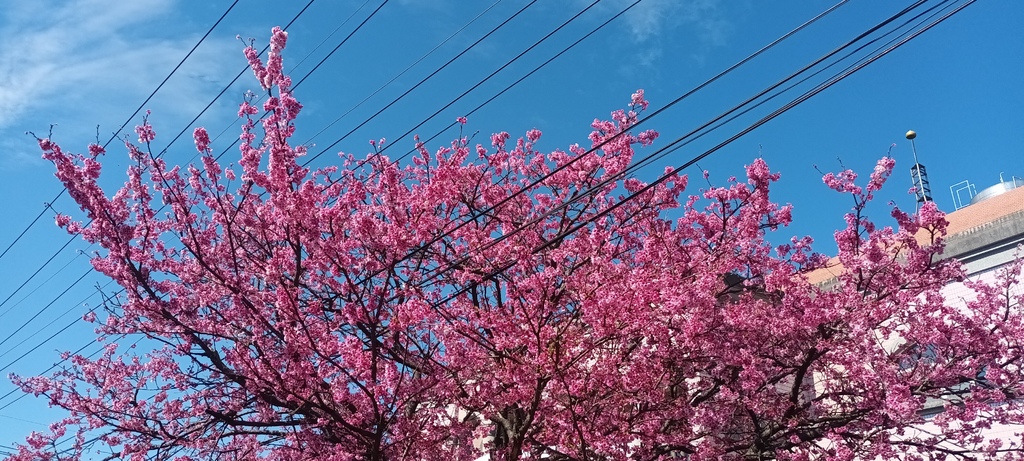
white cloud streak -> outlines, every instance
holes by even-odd
[[[684,28],[691,29],[702,42],[709,45],[722,45],[728,33],[728,23],[724,17],[719,0],[644,0],[625,13],[625,21],[632,40],[637,43],[643,43],[660,36],[668,29]],[[620,9],[632,3],[635,0],[614,0],[614,9]]]
[[[49,123],[59,123],[61,134],[79,136],[95,132],[96,123],[104,123],[100,133],[109,133],[118,127],[182,58],[200,37],[194,34],[173,36],[175,0],[76,0],[68,1],[11,2],[0,20],[0,107],[0,142],[7,152],[3,161],[9,167],[14,163],[24,163],[24,154],[18,154],[32,140],[20,134],[27,130],[44,130]],[[168,121],[196,114],[216,91],[215,84],[228,68],[244,65],[237,42],[207,40],[147,106],[153,108],[161,120]],[[30,157],[39,158],[34,151]]]

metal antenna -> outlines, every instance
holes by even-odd
[[[906,133],[906,138],[911,141],[914,160],[914,164],[911,168],[911,174],[915,189],[916,200],[919,208],[922,203],[933,201],[931,196],[930,187],[925,167],[919,162],[916,150],[916,145],[914,141],[917,135],[915,131],[911,130]]]

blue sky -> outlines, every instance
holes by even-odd
[[[818,170],[838,170],[840,163],[866,174],[892,143],[898,169],[879,201],[914,208],[909,189],[910,144],[902,136],[909,128],[918,131],[917,152],[929,171],[933,195],[942,210],[953,210],[949,186],[966,179],[981,189],[1004,177],[1024,176],[1020,147],[1024,142],[1024,90],[1020,84],[1024,43],[1017,31],[1024,18],[1024,8],[1015,2],[979,2],[872,65],[699,162],[719,185],[760,154],[782,177],[774,198],[795,205],[795,223],[772,239],[811,234],[822,252],[832,252],[831,235],[852,203],[822,186]],[[54,123],[53,136],[65,149],[82,151],[97,135],[105,142],[227,8],[230,2],[86,0],[21,2],[2,0],[0,6],[0,166],[0,251],[8,245],[62,188],[26,130],[42,134]],[[644,87],[653,111],[835,3],[831,1],[792,1],[646,0],[470,117],[467,129],[485,140],[492,131],[520,134],[534,127],[544,131],[541,148],[549,150],[586,142],[590,122],[624,106],[635,89]],[[295,91],[305,106],[295,138],[326,147],[525,5],[526,0],[392,0]],[[69,237],[53,225],[51,210],[0,261],[0,342],[0,373],[36,374],[58,359],[58,351],[79,349],[91,338],[90,326],[76,323],[47,343],[41,342],[100,302],[95,286],[106,281],[87,272],[86,245],[76,240],[58,252]],[[265,44],[272,26],[288,23],[306,2],[241,1],[147,105],[161,149],[184,127],[187,134],[168,148],[167,160],[186,163],[194,154],[188,123],[245,65],[237,35]],[[411,147],[411,137],[399,137],[591,2],[542,0],[329,151],[367,154],[369,139],[388,138],[396,157]],[[889,2],[851,1],[811,27],[645,124],[663,133],[657,146],[676,138],[912,3],[906,0]],[[292,25],[284,62],[297,82],[381,2],[318,0]],[[630,4],[626,0],[603,0],[542,44],[415,131],[427,138],[434,134]],[[208,128],[219,152],[238,135],[235,113],[242,94],[258,87],[248,72],[195,123]],[[799,94],[792,91],[637,173],[644,180],[713,146]],[[0,445],[10,445],[60,415],[30,396],[0,410]],[[114,141],[106,157],[105,184],[118,185],[127,159]],[[434,52],[354,110],[357,104],[433,48]],[[58,211],[72,214],[77,208],[65,195],[51,205]],[[435,147],[459,134],[451,129],[432,143]],[[693,191],[704,183],[694,168]],[[335,157],[323,154],[316,164],[328,165]],[[884,223],[885,206],[872,209]],[[0,398],[2,408],[21,394]],[[0,396],[13,387],[3,378]]]

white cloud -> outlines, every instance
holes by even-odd
[[[56,134],[95,137],[96,123],[103,123],[100,132],[109,136],[175,66],[200,37],[193,32],[175,36],[176,0],[77,0],[65,1],[11,2],[0,24],[0,41],[3,45],[0,55],[0,133],[6,153],[2,160],[5,165],[23,164],[33,141],[20,133],[29,130],[44,131],[50,123],[60,124]],[[226,70],[244,66],[237,41],[211,40],[211,35],[146,107],[154,109],[154,118],[159,121],[175,121],[197,113],[218,90]]]
[[[711,45],[721,45],[728,32],[728,23],[724,17],[719,0],[643,0],[628,11],[624,17],[631,39],[636,43],[647,42],[661,36],[666,30],[683,29],[692,30],[701,41]],[[608,9],[621,10],[636,0],[615,0]]]
[[[627,11],[619,20],[618,27],[626,38],[624,42],[635,49],[635,61],[619,70],[625,75],[634,76],[638,68],[644,68],[645,72],[656,71],[662,59],[685,57],[702,67],[707,54],[714,48],[725,45],[734,27],[728,16],[731,10],[744,7],[737,3],[726,3],[721,0],[642,0]],[[600,3],[606,14],[613,14],[633,4],[635,0],[611,0]]]

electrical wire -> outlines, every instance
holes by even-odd
[[[389,0],[385,0],[369,15],[349,34],[314,66],[305,76],[292,86],[292,89],[297,88],[337,51],[342,46],[372,18],[387,4]]]
[[[584,13],[589,8],[596,5],[597,1],[595,2],[530,47],[525,50],[503,66],[493,72],[478,83],[423,120],[418,124],[396,139],[403,139],[414,131],[470,93],[506,67],[535,47],[573,20]],[[591,31],[543,63],[496,95],[482,104],[478,108],[488,103],[510,89],[514,86],[559,57],[631,9],[643,0],[635,0],[635,1]],[[390,145],[383,147],[377,154],[383,153]],[[458,122],[451,122],[447,129],[453,126]],[[401,160],[410,154],[408,153],[396,160]]]
[[[209,110],[216,101],[236,83],[239,78],[251,69],[247,65],[204,107],[181,131],[180,130],[156,156],[159,157],[166,153],[169,148],[194,125],[197,120]],[[317,0],[310,0],[281,30],[286,30]],[[259,54],[262,55],[270,48],[268,43]]]
[[[73,234],[66,243],[49,258],[18,287],[11,293],[0,303],[0,308],[4,305],[16,294],[22,289],[32,280],[48,265],[58,256],[61,251],[62,251],[76,239],[79,234]],[[175,141],[200,117],[215,103],[217,99],[221,97],[249,68],[247,65],[231,82],[222,89],[186,127],[170,142],[161,154],[165,152],[170,146]],[[3,253],[0,253],[0,258],[10,250],[45,213],[46,209],[52,209],[51,205],[47,204],[43,211],[30,222],[19,235],[4,251]],[[285,30],[297,21],[306,10],[313,4],[315,0],[310,0],[284,27]],[[223,19],[224,15],[222,15],[210,30],[202,37],[204,38],[210,34],[215,26]],[[51,203],[61,196],[67,189],[62,187],[62,191],[57,195]],[[9,309],[0,314],[0,317],[10,311],[10,307]],[[269,47],[269,43],[261,53],[265,52]],[[175,71],[180,67],[181,62],[176,68],[175,66]],[[159,87],[152,93],[155,94]],[[170,76],[166,77],[170,79]],[[195,47],[193,49],[194,52]],[[189,54],[191,54],[191,50]],[[182,62],[184,62],[183,58]],[[150,97],[152,97],[151,93]]]
[[[385,88],[407,73],[407,72],[420,63],[467,28],[500,3],[503,0],[497,0],[484,10],[419,58],[395,75],[389,80],[339,116],[308,139],[304,144],[309,144],[317,137],[336,124],[346,116],[366,102]]]
[[[1,317],[26,301],[46,284],[52,280],[58,275],[64,271],[75,262],[84,252],[80,250],[77,254],[61,267],[29,292],[21,299],[7,308],[7,309],[0,314]]]
[[[26,357],[30,354],[70,328],[79,323],[79,319],[76,318],[67,324],[62,328],[48,337],[7,364],[0,368],[0,373],[8,369],[18,362]],[[95,307],[88,310],[87,313],[95,312]]]
[[[199,40],[163,80],[150,94],[145,100],[122,125],[104,145],[104,149],[127,125],[155,95],[163,86],[179,69],[184,63],[205,40],[237,4],[240,0],[234,0],[233,2]],[[38,221],[45,213],[49,205],[43,207],[43,209],[5,249],[0,255],[1,260],[8,252]],[[53,199],[48,202],[50,204],[54,203],[66,192],[66,188],[63,188]]]
[[[291,67],[292,71],[302,65],[309,57],[323,46],[332,37],[338,32],[360,11],[367,5],[369,4],[370,0],[365,0],[362,4],[348,16],[345,20],[338,24],[333,31],[322,39],[316,46],[294,65]]]
[[[307,73],[303,80],[310,75],[322,64],[335,52],[346,42],[353,36],[355,32],[359,30],[371,18],[389,1],[386,0],[372,13],[351,33],[328,53],[314,68]],[[11,366],[15,363],[23,358],[43,345],[68,329],[76,323],[77,323],[77,319],[72,322],[42,342],[38,344],[30,350],[23,354],[19,357],[7,365],[0,369],[2,371]],[[215,102],[217,98],[224,94],[229,87],[234,84],[235,81],[248,70],[248,66],[240,72],[231,83],[230,83],[204,108],[202,112],[193,119],[189,124],[190,125],[196,121],[202,114],[206,110]],[[57,300],[56,299],[49,304],[40,311],[38,312],[24,324],[16,330],[16,331],[9,335],[0,342],[0,346],[1,345],[8,341],[12,337],[19,332],[33,320],[37,317]],[[314,0],[310,0],[306,5],[284,28],[286,29],[312,4]],[[44,267],[58,254],[69,244],[74,240],[77,235],[73,235],[71,239],[46,262],[43,266]],[[173,139],[172,139],[161,153],[162,154],[187,130],[187,126]],[[93,270],[91,268],[78,280],[64,291],[61,295],[67,292],[72,287],[79,282],[87,275]],[[14,293],[10,294],[12,296],[33,278],[34,278],[35,274],[34,274],[20,286]],[[301,80],[292,87],[294,88],[296,87],[303,82]],[[268,46],[264,48],[263,53],[269,48],[269,44]],[[42,268],[36,271],[36,275]],[[2,303],[0,303],[1,307],[6,300]],[[312,52],[307,54],[307,58]],[[1,357],[4,354],[0,354]],[[352,16],[348,17],[351,19]],[[303,62],[305,59],[303,57]],[[89,345],[87,343],[86,347]],[[5,407],[0,407],[1,409]],[[355,13],[354,11],[353,17]],[[301,60],[299,64],[301,64]],[[55,322],[51,322],[51,324]]]
[[[48,368],[33,375],[40,376],[51,371],[70,359],[72,357],[76,356],[89,347],[97,343],[95,341],[90,341],[75,351],[69,354],[68,356],[55,363]],[[0,411],[5,409],[14,404],[14,403],[28,395],[27,393],[23,393],[20,396],[0,407]],[[15,388],[0,396],[0,401],[1,401],[19,391],[20,389],[16,387]],[[103,350],[104,346],[102,346],[85,358],[90,359]],[[114,340],[123,338],[127,335],[120,335],[120,337]]]
[[[17,343],[11,346],[5,351],[0,354],[0,358],[12,353],[20,346],[32,339],[43,333],[46,329],[54,324],[59,320],[63,319],[83,305],[98,293],[91,293],[77,303],[74,303],[62,313],[38,329],[32,334],[27,336]],[[101,289],[114,281],[108,280]]]
[[[42,308],[35,312],[36,313],[23,323],[11,333],[6,336],[0,341],[0,345],[4,344],[12,338],[36,318],[55,304],[63,296],[93,271],[91,267],[83,273],[78,279],[73,282],[52,300]]]
[[[643,188],[631,194],[620,201],[591,218],[576,225],[538,247],[533,252],[541,251],[610,213],[615,209],[632,200],[656,186],[673,177],[684,169],[717,151],[741,137],[809,99],[869,65],[959,12],[974,2],[974,0],[969,1],[916,31],[905,36],[897,42],[879,52],[861,60],[854,66],[850,67],[815,87],[715,146],[701,154],[689,160]],[[488,278],[493,277],[517,264],[513,259],[508,266],[493,273]],[[464,293],[465,289],[454,294],[434,307],[439,307],[448,301]],[[676,150],[678,139],[661,150],[672,148]]]
[[[317,154],[308,159],[303,165],[304,167],[350,135],[355,131],[371,121],[371,120],[406,96],[435,75],[440,72],[460,57],[467,53],[481,42],[513,20],[530,7],[535,4],[538,0],[532,0],[512,15],[478,39],[444,64],[432,72],[399,96],[383,107],[350,131]]]
[[[651,119],[665,112],[674,106],[743,65],[759,56],[790,37],[826,16],[848,2],[848,0],[843,0],[808,20],[710,78],[673,100],[643,119],[632,125],[634,129]],[[540,184],[555,174],[617,139],[626,133],[620,133],[597,144],[590,149],[566,163],[556,168],[496,203],[460,222],[450,229],[445,229],[442,233],[423,244],[419,245],[402,258],[396,261],[395,264],[406,261],[422,251],[470,223],[480,216],[484,216],[530,189]],[[362,284],[383,273],[384,268],[363,279]],[[916,4],[921,4],[926,0],[919,0]]]
[[[669,149],[656,155],[645,157],[635,168],[631,166],[630,170],[642,168],[695,141],[714,130],[744,115],[796,87],[806,82],[828,69],[833,67],[849,57],[883,38],[895,33],[898,29],[894,29],[848,53],[838,60],[794,83],[764,99],[724,119],[720,117],[715,119],[719,121],[702,133],[696,134],[696,130],[689,134],[695,134],[685,141],[675,145]],[[951,0],[943,0],[940,4],[932,7],[908,20],[902,26],[928,15],[922,22],[926,22],[941,14],[952,6]],[[920,23],[892,39],[872,53],[878,52],[891,45],[913,32],[916,28],[920,27]],[[850,70],[868,58],[864,57],[843,69],[840,73]]]
[[[77,233],[67,241],[55,252],[37,269],[22,283],[1,302],[0,303],[0,308],[4,305],[16,294],[23,288],[60,254],[65,249],[74,241],[77,236]],[[0,312],[0,317],[11,310],[10,308],[1,313]]]
[[[298,82],[292,85],[291,89],[294,90],[314,72],[336,51],[346,42],[382,8],[389,0],[386,0],[380,5],[366,18],[348,35],[326,56],[310,71]],[[232,144],[224,149],[214,159],[218,160],[230,150],[236,146],[240,140],[236,139]],[[174,142],[188,129],[186,128],[179,133],[157,156],[161,156],[169,147]],[[247,71],[249,68],[248,66],[235,77],[231,84]],[[266,112],[260,118],[261,121],[270,112]],[[200,117],[198,116],[188,125],[190,126]],[[195,159],[197,155],[193,155],[191,161]],[[267,45],[264,50],[268,49],[270,45]]]
[[[667,172],[659,178],[591,217],[573,226],[533,249],[532,254],[542,251],[563,240],[570,235],[606,216],[626,203],[647,192],[653,188],[675,177],[678,173],[773,119],[869,65],[938,24],[946,20],[976,1],[968,0],[967,2],[918,30],[906,36],[897,42],[849,69],[845,70],[805,93],[711,148]],[[472,289],[472,284],[455,292],[430,307],[438,310],[445,304]],[[515,266],[519,260],[512,260],[501,265],[498,269],[483,276],[481,280],[490,279]]]
[[[801,26],[787,34],[782,37],[768,46],[764,48],[761,49],[763,50],[760,50],[746,59],[741,61],[742,62],[738,63],[729,69],[728,68],[725,72],[721,73],[708,82],[705,83],[705,85],[716,79],[720,77],[730,70],[743,63],[744,62],[745,62],[764,51],[771,46],[792,34],[796,32],[794,31],[801,29],[810,23],[817,19],[818,18],[816,18]],[[842,2],[831,8],[824,13],[822,15],[826,14],[837,7],[842,4]],[[575,42],[578,43],[579,43],[579,41]],[[551,34],[547,35],[550,36]],[[581,11],[580,15],[582,13]],[[607,24],[607,23],[608,22],[604,23]],[[338,47],[334,48],[337,49],[337,48]],[[527,52],[529,50],[528,48]],[[551,60],[547,61],[550,62],[550,61]],[[577,16],[579,15],[578,13]],[[820,14],[819,17],[821,16]],[[563,52],[565,51],[564,49]],[[520,56],[522,55],[521,53]],[[621,12],[620,14],[622,14]],[[584,38],[586,38],[585,36]],[[321,62],[323,62],[322,60]],[[563,25],[564,27],[564,24]],[[603,25],[602,26],[603,28]],[[556,30],[557,32],[557,29]],[[589,34],[588,35],[589,37]],[[574,44],[575,46],[575,43]],[[535,70],[536,72],[536,69]],[[521,82],[521,79],[520,80]]]
[[[888,18],[861,34],[806,65],[797,71],[771,85],[737,105],[647,156],[642,160],[631,166],[615,177],[607,178],[573,197],[573,199],[565,202],[532,219],[528,222],[480,246],[476,251],[484,251],[500,243],[518,233],[539,223],[543,220],[602,189],[611,183],[619,180],[629,174],[634,170],[647,164],[650,160],[664,157],[669,149],[725,117],[733,113],[847,48],[852,46],[869,35],[907,14],[924,3],[922,0]],[[448,266],[435,268],[421,283],[428,282],[443,273],[468,261],[472,256],[467,254]],[[506,199],[481,212],[476,216],[483,216],[500,206]],[[439,236],[433,240],[438,241],[460,227],[456,226],[453,230]],[[722,146],[693,160],[697,162]],[[919,15],[903,23],[901,27],[916,19]],[[591,151],[589,151],[573,159],[578,160]],[[475,217],[460,223],[474,222]],[[544,176],[550,177],[557,169]],[[520,190],[517,194],[532,186]],[[614,207],[622,206],[621,202]],[[533,185],[540,184],[536,180]],[[421,247],[427,248],[429,244]]]

